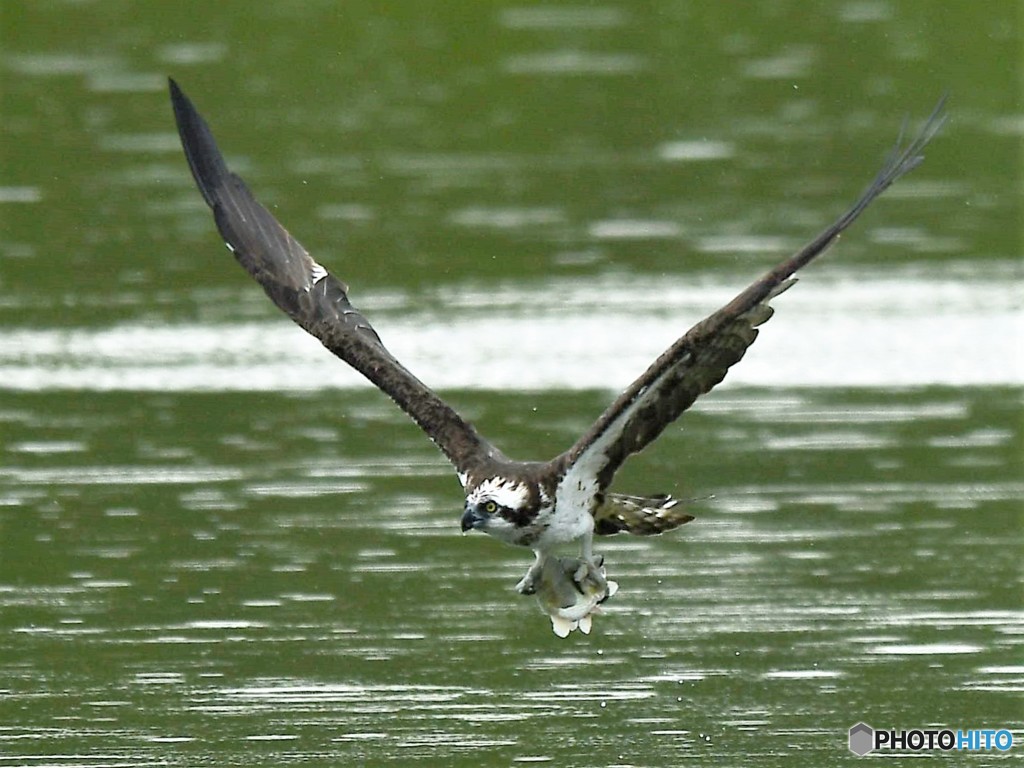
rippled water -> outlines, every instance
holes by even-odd
[[[4,120],[0,122],[0,766],[287,765],[831,765],[847,756],[847,729],[861,719],[878,727],[1008,727],[1022,744],[1022,499],[1020,138],[1024,121],[1013,79],[1021,32],[1009,5],[863,3],[748,4],[743,15],[713,4],[371,4],[131,4],[5,1],[0,29]],[[166,75],[175,75],[211,121],[231,163],[306,245],[343,278],[393,351],[514,457],[547,458],[569,446],[620,389],[683,331],[829,222],[872,176],[906,114],[919,119],[947,89],[952,117],[921,168],[894,188],[784,297],[756,345],[724,384],[619,473],[616,489],[687,497],[697,519],[669,537],[600,541],[610,575],[622,585],[588,635],[558,639],[534,601],[511,591],[532,555],[458,530],[461,496],[450,467],[390,403],[273,310],[222,248],[181,156],[165,94]],[[993,755],[959,755],[956,764],[990,764]]]
[[[5,545],[0,606],[4,632],[5,723],[0,740],[11,755],[64,754],[67,764],[186,763],[215,753],[219,764],[259,761],[429,761],[573,762],[586,753],[602,763],[717,759],[740,754],[829,761],[842,751],[845,729],[858,720],[899,723],[1012,722],[1022,693],[1019,510],[1024,484],[1013,470],[1021,449],[1017,395],[1007,390],[840,394],[827,390],[786,390],[772,396],[740,389],[714,398],[624,473],[623,488],[715,495],[692,505],[698,520],[671,537],[600,542],[612,575],[623,585],[589,636],[558,640],[535,604],[511,592],[529,554],[458,532],[459,492],[449,471],[412,427],[382,429],[388,413],[373,392],[290,395],[83,394],[75,413],[47,413],[45,394],[8,394],[3,413],[9,461],[0,472],[0,511]],[[537,440],[536,426],[517,425],[524,397],[464,394],[471,409],[497,410],[517,453]],[[563,417],[541,441],[564,445],[582,425],[581,416]],[[563,411],[564,396],[529,398],[542,414]],[[579,411],[601,400],[584,394]]]

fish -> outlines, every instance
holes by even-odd
[[[593,616],[601,612],[601,605],[618,591],[618,583],[607,579],[602,557],[595,558],[595,568],[588,567],[588,563],[580,557],[561,557],[552,555],[545,559],[535,585],[535,596],[540,607],[550,618],[553,632],[560,638],[564,638],[577,629],[584,634],[591,634]]]

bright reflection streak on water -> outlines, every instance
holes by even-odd
[[[537,289],[506,285],[493,290],[448,289],[424,312],[421,301],[389,299],[377,314],[372,296],[364,304],[389,348],[434,387],[466,389],[556,389],[623,388],[690,325],[733,296],[752,275],[727,284],[706,282],[669,288],[639,277],[551,283]],[[745,359],[728,375],[727,383],[766,386],[890,386],[1008,384],[1024,382],[1024,359],[1016,342],[1024,335],[1017,285],[1000,275],[973,275],[970,282],[932,275],[874,277],[822,271],[775,301],[777,312]],[[93,390],[299,390],[366,385],[361,378],[284,320],[239,323],[226,317],[219,323],[159,327],[130,325],[98,329],[25,329],[8,332],[0,341],[0,373],[7,387],[26,389],[65,388]]]

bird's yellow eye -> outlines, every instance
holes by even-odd
[[[493,500],[486,502],[483,506],[485,512],[489,514],[493,514],[497,512],[498,506]]]

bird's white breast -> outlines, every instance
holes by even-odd
[[[598,487],[596,477],[585,480],[577,478],[563,478],[556,489],[554,507],[545,513],[547,526],[538,543],[541,548],[572,542],[593,531],[594,522],[592,510],[595,503]]]

